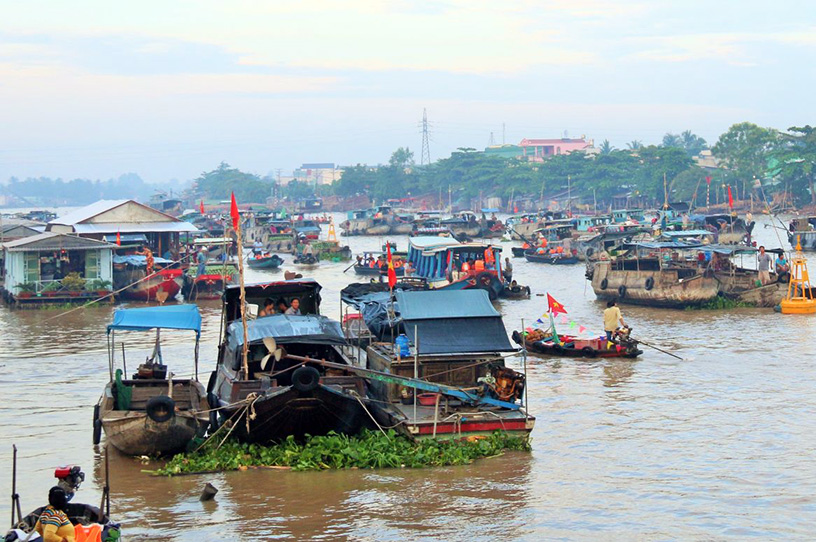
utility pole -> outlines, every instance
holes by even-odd
[[[492,130],[490,133],[489,142],[489,146],[494,146],[495,144],[494,137],[494,133]]]
[[[423,109],[422,128],[422,136],[421,159],[421,165],[430,164],[431,160],[429,146],[429,126],[427,118],[427,112],[425,108]]]
[[[568,216],[569,216],[571,208],[571,177],[572,176],[568,175],[568,199],[567,206]]]

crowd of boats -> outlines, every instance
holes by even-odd
[[[606,216],[574,217],[555,212],[515,216],[502,223],[472,214],[461,223],[432,218],[427,230],[382,207],[370,216],[351,217],[341,226],[346,234],[371,233],[377,224],[387,228],[412,226],[407,251],[387,242],[380,251],[360,254],[348,268],[370,281],[351,284],[340,293],[343,308],[339,322],[321,313],[321,285],[294,273],[257,283],[236,282],[238,256],[257,270],[281,267],[283,243],[305,266],[318,264],[326,252],[351,260],[351,254],[332,238],[320,245],[320,223],[259,213],[243,217],[245,253],[235,255],[235,232],[223,227],[177,244],[186,252],[159,259],[136,244],[137,254],[121,254],[122,258],[144,257],[146,268],[143,275],[115,279],[125,287],[145,283],[138,299],[161,302],[159,306],[117,308],[106,332],[109,378],[93,411],[92,438],[130,455],[166,455],[184,451],[195,439],[227,434],[247,443],[271,444],[287,438],[391,428],[411,438],[459,437],[500,431],[528,435],[536,421],[527,409],[526,355],[635,358],[643,352],[627,326],[597,338],[557,333],[554,320],[511,332],[512,346],[501,316],[490,302],[499,297],[528,297],[532,290],[513,281],[512,258],[490,240],[500,231],[518,242],[511,255],[535,264],[570,266],[582,261],[597,299],[662,307],[689,307],[721,296],[762,306],[776,306],[789,288],[791,271],[783,251],[758,248],[752,238],[753,220],[732,215],[697,217],[662,210],[649,220],[639,211],[621,211]],[[222,306],[216,361],[204,386],[199,374],[201,317],[195,300],[220,297]],[[190,357],[176,360],[165,359],[161,346],[163,330],[190,331]],[[105,510],[78,504],[69,515],[74,523],[97,523],[100,530],[119,531]],[[128,360],[143,358],[126,354],[123,335],[149,332],[152,350],[143,363],[128,367]],[[22,517],[17,503],[13,535],[21,538],[38,524],[43,508]],[[191,375],[176,376],[172,369],[193,360]],[[506,357],[522,355],[522,370],[507,367]],[[117,233],[117,251],[132,246]],[[777,260],[765,270],[755,264],[769,261],[772,252]],[[162,304],[182,293],[180,304]],[[740,257],[755,265],[739,264]]]

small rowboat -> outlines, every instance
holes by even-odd
[[[526,253],[534,249],[529,248],[519,247],[518,247],[511,247],[511,250],[514,257],[524,257]]]
[[[354,270],[357,275],[368,276],[375,276],[386,275],[388,270],[387,266],[381,268],[379,267],[371,267],[364,265],[354,264]],[[404,267],[399,267],[394,269],[397,277],[404,276]]]
[[[276,269],[285,261],[276,254],[266,254],[264,255],[250,255],[247,259],[248,266],[253,269]]]
[[[545,254],[525,253],[524,256],[528,262],[543,263],[554,265],[567,265],[579,263],[578,257],[573,255],[569,256],[565,256],[562,254]]]
[[[557,343],[551,340],[539,340],[531,342],[523,340],[522,336],[518,331],[514,331],[512,335],[513,340],[518,344],[525,347],[530,354],[546,357],[559,356],[581,358],[635,358],[643,353],[638,347],[638,341],[624,336],[616,337],[609,348],[609,342],[604,338],[582,339],[571,336],[560,336],[561,342]]]

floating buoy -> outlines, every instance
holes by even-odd
[[[812,314],[816,313],[816,299],[814,299],[809,279],[806,261],[801,249],[800,236],[797,235],[797,240],[796,251],[792,259],[792,265],[788,290],[786,298],[781,301],[780,305],[782,314]]]

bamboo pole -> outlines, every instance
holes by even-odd
[[[238,219],[235,230],[237,241],[237,255],[239,271],[240,303],[240,308],[243,331],[242,362],[242,366],[245,380],[249,380],[248,355],[248,327],[246,317],[246,298],[244,276],[243,249],[242,237],[240,219]]]

